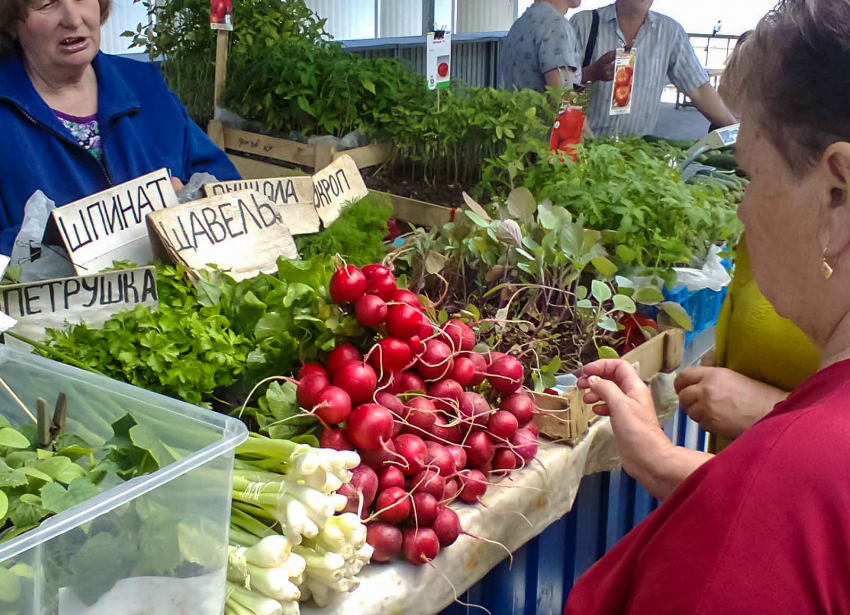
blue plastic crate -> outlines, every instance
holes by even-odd
[[[663,289],[665,300],[681,304],[693,323],[693,330],[686,332],[685,341],[686,345],[701,333],[716,325],[727,293],[727,287],[720,291],[714,291],[710,289],[704,289],[697,291],[689,291],[684,285],[671,290]],[[657,317],[657,310],[653,310],[651,317]]]

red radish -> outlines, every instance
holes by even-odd
[[[299,405],[306,409],[312,409],[318,402],[319,397],[322,392],[331,385],[326,375],[314,373],[303,377],[296,388],[296,399]]]
[[[350,396],[353,404],[364,404],[372,400],[377,387],[377,376],[374,370],[368,365],[362,362],[358,361],[346,364],[333,374],[333,384],[345,390]]]
[[[393,425],[392,439],[394,439],[402,433],[404,426],[402,422],[398,420],[394,420]]]
[[[458,357],[454,359],[453,367],[448,377],[457,382],[463,387],[467,387],[472,386],[476,377],[475,370],[475,365],[472,360],[466,357]]]
[[[451,340],[453,348],[456,352],[471,351],[475,345],[475,335],[472,329],[465,323],[457,319],[453,319],[446,322],[441,328]]]
[[[401,461],[396,453],[395,446],[391,440],[386,440],[382,446],[372,450],[358,450],[362,463],[372,467],[376,472],[380,472],[388,465],[387,462],[399,463]]]
[[[531,462],[536,456],[538,449],[538,441],[533,432],[524,428],[520,428],[510,440],[512,445],[514,446],[513,451],[523,459],[527,463]]]
[[[512,451],[508,449],[499,449],[493,458],[492,465],[494,474],[504,476],[508,474],[517,467],[518,463],[516,454]]]
[[[482,431],[477,431],[469,435],[466,441],[467,453],[469,464],[475,468],[481,468],[485,467],[492,462],[495,451],[492,442],[487,434]]]
[[[438,500],[434,496],[429,493],[421,493],[415,493],[412,497],[412,503],[413,513],[411,517],[417,527],[426,527],[431,525],[437,517]]]
[[[372,277],[368,282],[366,292],[370,294],[376,295],[385,301],[391,301],[394,294],[397,289],[395,277],[389,273],[385,275]]]
[[[389,337],[380,340],[372,351],[369,357],[369,361],[376,371],[386,371],[402,370],[406,368],[410,362],[412,357],[410,349],[407,343],[397,338]]]
[[[351,413],[352,403],[350,396],[341,388],[334,386],[329,386],[320,393],[317,399],[314,409],[316,416],[326,424],[339,424],[345,422]]]
[[[500,409],[508,412],[515,416],[520,427],[523,427],[532,421],[535,409],[534,403],[530,395],[523,393],[516,393],[502,399],[500,405]]]
[[[378,489],[378,478],[374,470],[368,466],[361,464],[352,471],[353,476],[351,481],[337,490],[338,494],[345,495],[349,500],[347,505],[342,512],[347,513],[352,512],[357,513],[364,510],[368,510],[375,500]]]
[[[391,412],[386,408],[377,404],[363,404],[353,410],[346,424],[346,433],[353,444],[361,451],[369,451],[377,449],[391,438],[393,420]]]
[[[420,356],[416,366],[419,373],[426,381],[431,380],[440,380],[453,368],[453,354],[451,349],[447,344],[436,339],[425,342],[425,350]]]
[[[429,434],[436,420],[437,416],[435,404],[426,398],[418,397],[413,399],[408,403],[406,420],[408,424],[404,427],[403,431],[421,436]]]
[[[464,471],[458,475],[461,485],[461,491],[458,498],[467,503],[478,503],[480,499],[486,492],[487,488],[486,477],[482,472],[473,469]]]
[[[442,416],[438,414],[435,418],[435,421],[429,432],[428,440],[441,444],[445,444],[448,442],[453,442],[450,439],[450,428],[447,428],[448,421]]]
[[[335,348],[329,354],[326,364],[328,372],[332,375],[347,363],[354,361],[360,361],[361,356],[355,347],[350,344],[345,344]]]
[[[354,303],[362,297],[366,291],[367,287],[367,281],[365,276],[360,269],[352,265],[338,269],[333,275],[330,282],[329,289],[330,294],[333,301],[338,304],[348,302]]]
[[[380,522],[372,523],[367,526],[367,542],[374,550],[371,560],[374,562],[390,562],[401,554],[403,542],[403,535],[400,529],[392,525]]]
[[[405,289],[398,289],[393,293],[392,298],[393,302],[406,304],[418,311],[423,309],[422,303],[416,294],[409,290]]]
[[[402,488],[393,487],[381,492],[377,497],[376,502],[376,511],[380,519],[385,522],[390,524],[397,525],[405,521],[410,515],[412,507],[410,497]]]
[[[428,393],[430,397],[435,398],[433,401],[437,409],[456,415],[459,408],[459,403],[464,394],[463,387],[457,382],[451,379],[446,378],[435,383],[429,388]]]
[[[401,371],[395,370],[397,371],[388,371],[384,372],[383,376],[378,383],[378,388],[381,392],[385,392],[394,395],[404,392],[401,387]]]
[[[421,340],[417,334],[408,339],[408,345],[410,349],[412,356],[418,356],[424,348]]]
[[[407,414],[404,405],[395,394],[392,394],[386,391],[378,391],[375,396],[376,402],[390,410],[394,416],[403,417]]]
[[[486,363],[488,367],[501,358],[507,356],[506,354],[501,352],[491,351],[482,356],[484,356]]]
[[[404,433],[393,441],[397,454],[404,458],[406,464],[402,464],[400,468],[405,476],[412,476],[418,474],[424,469],[427,462],[427,449],[423,440],[419,436]]]
[[[433,338],[437,329],[437,328],[426,314],[422,313],[421,315],[420,322],[417,328],[416,335],[422,340],[427,340]]]
[[[445,448],[453,458],[455,466],[455,471],[463,470],[467,466],[468,460],[466,450],[460,446],[456,445],[447,445]]]
[[[465,357],[470,359],[474,365],[474,377],[470,386],[477,386],[483,383],[486,378],[486,374],[488,366],[488,363],[484,356],[478,353],[472,352],[465,355]]]
[[[401,378],[401,385],[404,393],[405,392],[417,391],[426,392],[427,386],[425,382],[419,375],[412,372],[403,372]]]
[[[444,548],[448,547],[455,543],[461,533],[461,527],[458,515],[450,508],[446,506],[439,506],[436,517],[432,525],[432,529],[437,536],[441,547]]]
[[[410,490],[414,493],[429,493],[439,500],[441,498],[445,490],[446,479],[438,474],[435,470],[427,469],[412,477],[409,482]]]
[[[388,308],[384,300],[379,296],[370,294],[364,296],[356,302],[355,313],[358,321],[363,325],[367,327],[377,327],[385,322],[388,314]]]
[[[363,274],[366,276],[367,280],[370,280],[374,277],[391,274],[391,272],[388,268],[380,264],[371,264],[363,267],[362,270]]]
[[[438,554],[440,550],[440,544],[437,535],[429,528],[421,528],[410,528],[404,531],[403,538],[403,550],[406,560],[415,566],[424,565],[432,561]]]
[[[454,479],[447,480],[443,496],[441,501],[446,501],[450,502],[455,499],[460,489],[460,487],[457,480],[453,478]]]
[[[405,485],[405,477],[399,468],[395,466],[390,466],[383,469],[378,475],[378,491],[382,492],[392,487],[404,489]]]
[[[464,394],[471,406],[471,412],[468,406],[461,405],[461,412],[467,421],[477,428],[482,428],[488,424],[491,416],[492,410],[486,399],[480,394],[473,392],[467,392]]]
[[[417,334],[421,318],[421,314],[411,307],[405,304],[396,304],[388,306],[387,329],[391,336],[403,339],[408,339]]]
[[[453,475],[456,471],[454,458],[441,444],[429,441],[425,443],[427,451],[426,463],[430,467],[437,470],[442,477],[447,478]]]
[[[298,372],[298,376],[299,380],[311,374],[320,374],[324,375],[329,380],[329,375],[325,368],[321,365],[316,363],[309,363],[303,365]]]
[[[487,427],[488,432],[497,439],[506,440],[513,436],[519,426],[517,418],[512,413],[502,410],[500,410],[491,417]]]
[[[326,448],[341,451],[351,451],[355,450],[355,446],[351,443],[343,430],[330,427],[326,427],[322,432],[319,438],[319,442],[320,448]]]
[[[521,388],[524,378],[524,374],[522,365],[520,361],[514,357],[506,355],[493,362],[488,369],[488,380],[491,386],[502,395],[506,395],[514,393]]]
[[[533,423],[535,422],[530,422],[526,425],[522,427],[532,433],[535,438],[539,440],[539,432],[538,427]]]

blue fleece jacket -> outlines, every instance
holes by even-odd
[[[70,133],[36,91],[26,73],[19,50],[0,56],[0,217],[0,253],[9,255],[23,219],[25,203],[39,189],[59,207],[165,167],[185,184],[196,172],[208,172],[223,181],[239,179],[238,172],[226,156],[189,117],[184,107],[170,90],[155,65],[99,53],[93,63],[98,83],[98,117],[103,155],[102,163],[76,142]]]

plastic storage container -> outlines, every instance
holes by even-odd
[[[0,610],[5,615],[221,615],[224,597],[234,449],[247,438],[247,430],[240,421],[102,377],[2,346],[0,350],[0,375],[27,407],[35,410],[37,397],[44,398],[52,409],[60,392],[66,393],[68,401],[67,432],[79,435],[95,446],[102,444],[114,435],[110,425],[128,414],[163,446],[156,451],[164,459],[158,472],[122,483],[117,479],[100,495],[45,521],[42,525],[0,546]],[[0,389],[0,411],[14,426],[31,421],[4,390]]]

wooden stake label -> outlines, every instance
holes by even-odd
[[[62,328],[66,321],[75,324],[83,322],[92,327],[99,327],[112,316],[122,310],[130,310],[139,305],[158,307],[158,299],[155,268],[151,266],[141,268],[102,273],[88,276],[57,279],[0,287],[0,310],[19,322],[10,330],[37,341],[44,339],[46,328]]]
[[[367,196],[369,191],[364,182],[356,164],[350,156],[344,155],[335,160],[332,164],[313,175],[314,191],[314,202],[320,218],[326,227],[337,219],[344,207]]]
[[[145,220],[147,215],[179,204],[167,170],[162,169],[145,176],[56,209],[51,214],[77,273],[81,275],[89,275],[111,267],[114,261],[128,261],[144,266],[153,259],[147,235]]]
[[[320,219],[313,203],[314,193],[314,186],[312,176],[300,176],[214,183],[204,184],[204,191],[207,197],[219,196],[235,192],[247,190],[253,190],[262,194],[275,204],[284,222],[294,236],[315,233],[320,231],[321,227]]]
[[[277,270],[278,257],[299,258],[293,237],[274,205],[269,199],[254,191],[242,191],[195,201],[156,212],[146,218],[154,254],[167,258],[176,263],[181,263],[191,270],[196,271],[214,265],[226,271],[237,281],[253,277],[262,272],[271,274]]]

